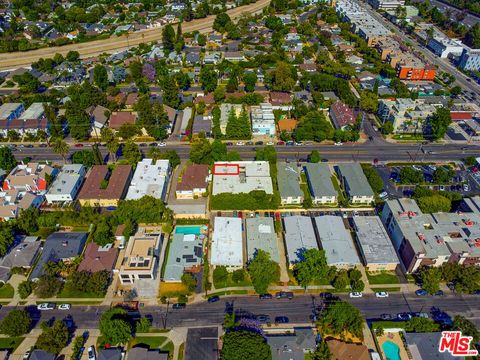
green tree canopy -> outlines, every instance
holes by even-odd
[[[106,90],[109,84],[107,71],[105,67],[106,66],[100,65],[102,64],[98,64],[94,66],[93,74],[94,84],[104,91]]]
[[[13,337],[21,336],[25,334],[30,330],[31,322],[32,321],[29,313],[23,310],[13,310],[8,312],[1,322],[0,325],[0,333]]]
[[[312,249],[307,249],[302,255],[301,261],[295,264],[295,268],[294,273],[296,278],[298,282],[301,286],[306,287],[316,280],[323,280],[327,275],[328,270],[328,266],[324,250]]]
[[[441,107],[436,110],[436,111],[431,117],[429,121],[431,126],[432,133],[433,139],[440,139],[444,137],[448,129],[448,128],[452,121],[450,112],[449,108]]]
[[[223,338],[223,346],[221,352],[221,358],[224,360],[270,360],[272,357],[270,347],[266,342],[264,337],[256,333],[247,331],[232,331],[226,333]]]
[[[434,267],[429,267],[427,268],[423,268],[421,271],[420,279],[421,277],[422,288],[428,292],[429,294],[433,294],[440,290],[441,273],[439,269]]]
[[[326,308],[322,316],[317,323],[322,334],[340,335],[347,331],[353,335],[363,339],[363,324],[364,320],[359,310],[354,306],[347,302],[342,301],[338,301]]]
[[[253,286],[255,290],[258,294],[262,294],[266,293],[269,286],[271,284],[279,281],[280,277],[280,270],[279,265],[270,258],[270,254],[262,250],[258,250],[254,258],[248,265],[248,269],[252,282]]]
[[[40,349],[54,354],[58,354],[67,344],[69,337],[68,329],[64,322],[60,320],[56,320],[52,326],[48,326],[48,322],[43,322],[41,325],[43,332],[38,338],[36,343],[36,347]]]
[[[114,345],[121,344],[125,344],[131,339],[132,335],[132,328],[129,322],[127,312],[123,309],[116,308],[112,308],[103,313],[100,322],[99,328],[102,335],[109,344]]]
[[[6,147],[0,147],[0,169],[2,169],[6,172],[9,173],[17,164],[17,162],[10,148]]]

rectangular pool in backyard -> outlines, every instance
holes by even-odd
[[[177,226],[175,232],[175,233],[180,234],[189,234],[200,235],[201,233],[201,226]]]

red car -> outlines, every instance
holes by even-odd
[[[275,218],[276,220],[280,220],[281,216],[279,212],[276,212],[275,214]]]
[[[237,218],[242,218],[243,216],[243,214],[240,210],[237,215],[239,217]]]
[[[76,144],[75,143],[75,147],[80,148],[82,148],[84,145],[80,143]]]
[[[279,141],[278,140],[277,145],[285,145],[285,142],[283,141]]]

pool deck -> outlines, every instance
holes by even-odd
[[[380,348],[380,350],[384,359],[387,359],[383,349],[383,343],[388,340],[394,343],[399,347],[400,351],[400,358],[403,360],[409,360],[409,358],[404,346],[403,342],[400,336],[400,333],[396,332],[388,332],[388,330],[385,330],[384,335],[380,336],[377,336],[377,340]]]

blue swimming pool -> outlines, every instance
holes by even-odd
[[[384,342],[382,346],[387,360],[401,360],[399,347],[394,343],[388,340]]]
[[[191,234],[200,235],[201,233],[201,226],[183,226],[179,227],[176,227],[175,233],[180,234]]]

